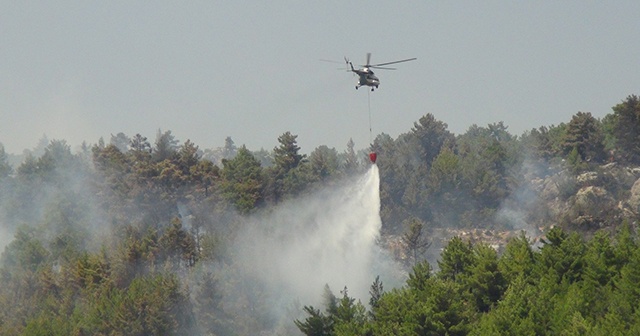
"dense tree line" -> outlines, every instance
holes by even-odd
[[[599,121],[589,112],[577,112],[568,123],[531,129],[520,136],[511,135],[502,121],[482,127],[473,124],[464,134],[454,136],[448,131],[446,125],[429,113],[415,123],[410,132],[401,135],[395,140],[385,134],[378,135],[371,147],[378,152],[380,158],[378,162],[382,178],[382,216],[385,230],[389,233],[399,234],[408,228],[402,223],[411,218],[418,218],[432,227],[477,227],[488,228],[503,224],[495,220],[498,209],[525,188],[528,181],[565,171],[569,180],[581,173],[592,170],[597,171],[601,165],[611,162],[632,166],[640,164],[637,142],[640,129],[640,105],[636,96],[629,96],[625,101],[613,107],[613,112]],[[561,222],[560,218],[536,218],[536,211],[528,211],[529,221],[544,226]]]
[[[348,152],[340,153],[323,145],[308,156],[301,154],[295,135],[284,133],[272,153],[251,152],[244,146],[237,148],[229,137],[223,149],[204,152],[189,140],[181,144],[169,131],[158,131],[154,144],[139,133],[130,138],[122,133],[112,136],[108,144],[103,140],[74,154],[64,140],[48,141],[42,149],[27,153],[22,163],[15,170],[9,163],[4,149],[0,146],[0,218],[6,232],[16,232],[0,258],[1,335],[30,334],[93,335],[246,334],[273,327],[266,313],[247,312],[246,300],[256,307],[255,297],[231,296],[225,286],[238,286],[220,282],[219,276],[206,270],[212,265],[231,262],[223,250],[233,239],[235,229],[246,215],[306,192],[315,185],[335,183],[340,176],[353,174],[363,169],[351,145]],[[227,306],[223,310],[221,296],[227,294]]]
[[[371,296],[368,307],[348,295],[346,287],[337,298],[329,288],[325,288],[324,307],[304,306],[306,317],[295,321],[299,329],[306,335],[634,335],[640,331],[640,298],[638,286],[640,251],[637,238],[628,225],[623,225],[612,238],[609,232],[599,231],[589,240],[585,240],[577,233],[569,233],[557,227],[550,230],[540,246],[534,247],[524,235],[511,240],[501,255],[485,243],[472,244],[457,237],[452,238],[444,249],[436,272],[426,260],[414,266],[405,285],[385,292],[377,278],[371,287]]]
[[[636,237],[624,223],[638,219],[621,216],[599,204],[584,205],[574,200],[580,174],[594,170],[603,185],[614,185],[600,166],[613,161],[629,166],[640,165],[640,104],[637,96],[629,96],[600,121],[587,112],[578,112],[565,124],[535,128],[519,136],[510,134],[502,121],[482,127],[473,124],[464,134],[454,135],[430,113],[417,120],[411,130],[395,139],[384,133],[377,136],[370,149],[379,153],[383,234],[401,236],[412,266],[405,286],[386,292],[376,278],[368,307],[354,300],[345,287],[338,298],[327,287],[324,310],[306,305],[307,318],[297,319],[294,328],[310,335],[339,334],[463,334],[515,330],[533,334],[631,332],[636,326],[637,293],[630,284],[635,280]],[[267,304],[257,287],[234,293],[238,285],[219,277],[210,264],[232,266],[233,260],[224,252],[245,217],[322,187],[340,184],[341,179],[363,172],[369,162],[350,140],[344,153],[323,145],[304,155],[294,134],[284,132],[273,150],[252,151],[227,137],[223,148],[202,150],[189,140],[181,144],[169,131],[158,131],[153,145],[145,136],[118,134],[73,153],[65,140],[46,140],[34,151],[27,151],[20,164],[14,167],[0,145],[0,218],[6,247],[0,259],[0,335],[30,334],[97,335],[200,334],[220,335],[249,334],[277,327],[261,312]],[[540,250],[532,248],[525,236],[511,241],[502,254],[483,244],[473,244],[455,237],[447,245],[435,270],[422,258],[431,241],[424,239],[434,227],[514,228],[496,215],[504,205],[512,203],[521,210],[526,221],[538,227],[553,227]],[[556,174],[558,195],[577,204],[558,215],[545,210],[543,199],[521,207],[518,196],[530,192],[527,181]],[[570,232],[586,220],[589,240]],[[624,228],[612,239],[604,230],[594,235],[595,227]],[[628,197],[628,187],[609,191]],[[232,299],[223,306],[221,296]]]

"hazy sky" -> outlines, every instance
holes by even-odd
[[[343,152],[350,137],[360,149],[369,144],[369,94],[374,135],[383,132],[395,137],[408,131],[426,112],[447,123],[450,131],[460,135],[472,124],[482,126],[502,120],[514,135],[538,126],[567,122],[578,110],[602,117],[630,94],[640,94],[640,44],[639,1],[257,1],[0,1],[0,141],[11,154],[35,146],[44,133],[50,139],[65,139],[74,148],[83,142],[94,143],[122,131],[129,136],[139,133],[154,141],[157,129],[170,130],[181,143],[189,139],[204,149],[222,146],[227,136],[253,150],[275,148],[278,136],[287,131],[297,134],[303,153],[323,144]],[[382,85],[374,92],[354,88],[356,77],[318,59],[342,60],[343,55],[362,65],[367,52],[372,52],[372,64],[416,57],[417,61],[399,64],[396,71],[377,70]]]

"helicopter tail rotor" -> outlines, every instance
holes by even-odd
[[[352,63],[351,63],[349,59],[345,56],[344,59],[347,67],[346,70],[348,72],[353,72],[352,76],[353,75],[355,75],[355,70]]]

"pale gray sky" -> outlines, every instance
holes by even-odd
[[[374,135],[383,132],[395,137],[409,131],[415,121],[428,112],[448,124],[451,131],[460,135],[473,123],[482,126],[502,120],[514,135],[538,126],[567,122],[577,111],[590,112],[599,118],[611,112],[611,107],[632,94],[639,94],[640,26],[640,1],[210,1],[61,1],[0,1],[0,141],[11,154],[35,146],[44,133],[50,139],[65,139],[74,148],[83,142],[94,143],[120,131],[130,136],[139,133],[154,141],[157,129],[170,130],[182,142],[190,139],[203,149],[222,146],[227,136],[253,150],[276,147],[278,136],[287,131],[297,134],[303,152],[308,153],[321,144],[343,151],[350,137],[359,149],[369,144],[368,97],[370,93]],[[377,71],[382,83],[377,91],[355,90],[356,77],[318,59],[342,60],[345,55],[361,65],[367,52],[372,52],[372,64],[413,57],[419,60],[397,65],[398,71]]]

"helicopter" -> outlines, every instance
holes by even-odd
[[[359,65],[363,68],[358,69],[354,68],[352,62],[345,57],[345,61],[350,67],[350,71],[358,75],[359,79],[357,85],[355,86],[356,90],[363,86],[370,86],[372,91],[379,86],[380,82],[379,78],[377,77],[371,69],[397,70],[394,68],[383,67],[383,66],[416,60],[418,58],[412,58],[396,61],[376,64],[370,65],[371,53],[367,53],[366,60],[367,61],[365,65]]]

